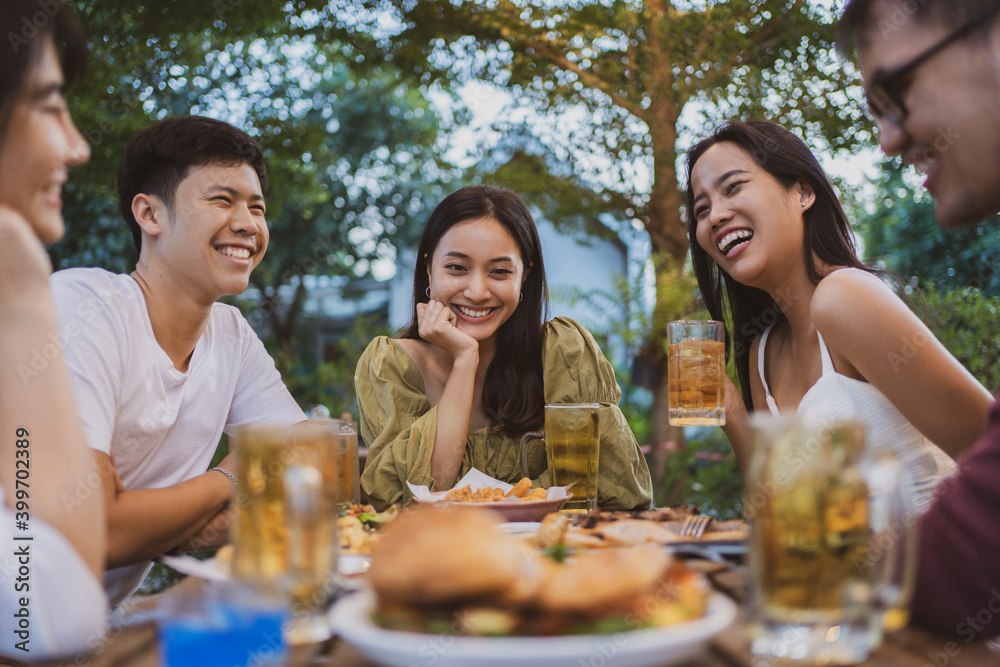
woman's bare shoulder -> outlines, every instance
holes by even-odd
[[[816,294],[827,293],[842,295],[850,295],[859,292],[868,292],[872,291],[882,294],[892,295],[893,291],[878,274],[860,268],[844,267],[831,272],[820,280],[816,288]]]
[[[866,380],[872,367],[900,345],[900,340],[926,329],[909,307],[879,276],[859,269],[841,269],[821,280],[809,305],[813,323],[830,352],[837,372],[858,379]]]
[[[810,311],[813,320],[819,328],[824,323],[842,322],[851,318],[845,318],[845,313],[877,313],[880,309],[906,307],[890,286],[875,274],[856,268],[843,268],[824,277],[817,286],[810,303]]]

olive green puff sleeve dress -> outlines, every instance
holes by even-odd
[[[411,496],[404,482],[433,487],[431,460],[436,430],[437,408],[430,406],[425,395],[421,373],[404,349],[392,338],[378,337],[365,349],[356,369],[355,382],[360,412],[361,435],[370,448],[361,482],[371,502],[379,509],[398,502],[410,502]],[[545,324],[545,342],[542,355],[544,391],[546,403],[599,403],[600,445],[598,505],[606,509],[649,508],[653,496],[647,464],[618,404],[621,393],[612,368],[588,330],[570,318],[556,318]],[[495,478],[514,484],[520,477],[519,439],[485,428],[469,433],[459,477],[473,467]],[[536,440],[530,449],[528,467],[531,478],[546,488],[549,484],[544,446]]]

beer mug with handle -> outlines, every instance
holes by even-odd
[[[755,415],[751,420],[753,444],[744,508],[751,522],[749,599],[752,652],[761,659],[804,664],[842,665],[860,663],[881,641],[883,624],[895,626],[910,597],[915,569],[915,525],[900,483],[904,479],[899,461],[887,453],[866,447],[862,425],[852,422],[814,423],[787,416]]]
[[[236,494],[236,518],[233,532],[234,554],[233,568],[236,578],[284,590],[291,598],[294,613],[286,630],[288,644],[303,644],[328,639],[332,634],[325,608],[335,586],[339,545],[336,530],[336,507],[338,500],[336,443],[333,431],[322,423],[304,422],[290,426],[242,426],[235,432],[237,489]]]

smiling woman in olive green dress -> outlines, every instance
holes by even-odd
[[[397,338],[377,337],[359,360],[355,377],[361,420],[361,434],[370,447],[361,485],[377,508],[411,499],[405,482],[447,490],[472,467],[511,484],[520,478],[519,439],[525,432],[542,428],[545,403],[600,403],[600,446],[598,506],[608,509],[649,508],[652,494],[648,467],[618,404],[621,395],[612,368],[590,333],[570,318],[543,319],[549,305],[538,231],[526,205],[513,191],[489,186],[468,186],[450,195],[432,212],[420,243],[414,279],[414,310],[410,324]],[[528,468],[535,485],[549,486],[544,448],[532,448]]]

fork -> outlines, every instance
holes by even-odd
[[[707,515],[688,515],[685,519],[679,532],[680,537],[690,537],[696,539],[700,539],[708,526],[712,522],[712,517]]]

